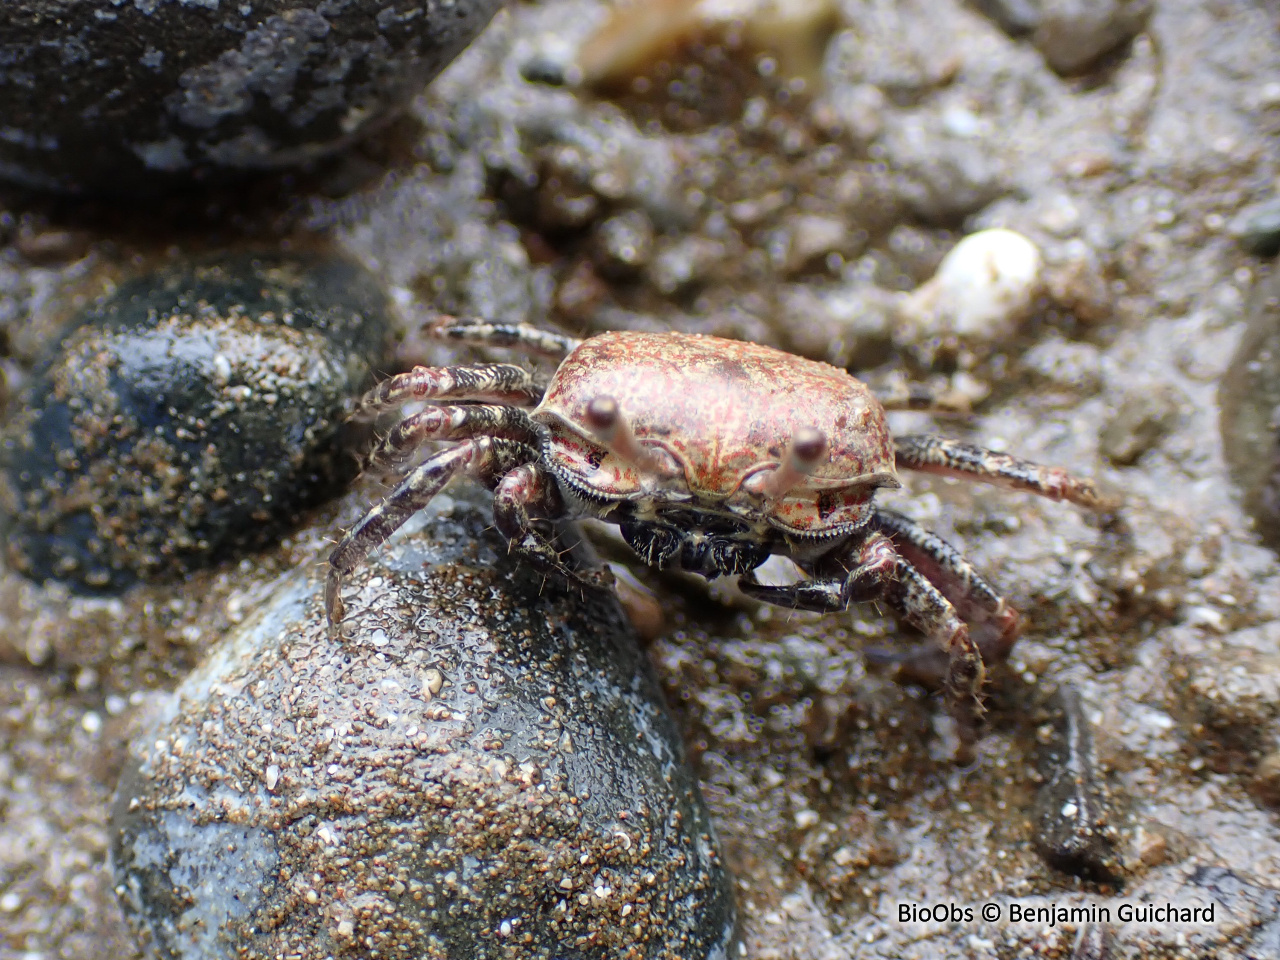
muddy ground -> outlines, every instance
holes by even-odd
[[[390,131],[323,171],[166,206],[124,209],[3,194],[0,300],[10,405],[35,357],[69,312],[121,277],[167,258],[254,245],[334,246],[366,263],[384,282],[400,312],[406,360],[428,350],[412,336],[431,306],[556,324],[577,333],[614,327],[697,330],[754,339],[861,369],[949,377],[978,399],[971,418],[893,417],[896,431],[944,431],[1092,475],[1126,498],[1114,523],[1021,494],[912,477],[889,501],[961,547],[1025,615],[1026,633],[991,686],[989,731],[971,768],[950,763],[950,730],[936,699],[869,669],[863,652],[917,641],[872,607],[830,618],[745,607],[724,592],[641,575],[665,612],[649,648],[694,759],[738,888],[744,956],[755,958],[1102,956],[1280,956],[1280,775],[1280,569],[1243,511],[1222,453],[1217,390],[1242,333],[1251,294],[1272,268],[1238,237],[1241,213],[1275,195],[1280,101],[1280,25],[1273,10],[1245,0],[1160,0],[1139,36],[1075,78],[1054,74],[1038,49],[957,0],[846,0],[823,60],[804,87],[776,83],[752,53],[676,53],[674,74],[645,62],[657,81],[605,95],[551,84],[606,10],[586,0],[512,6]],[[0,629],[0,953],[8,957],[133,957],[105,869],[108,806],[136,706],[172,686],[276,571],[323,556],[326,537],[370,496],[367,489],[294,536],[278,551],[202,575],[189,587],[156,586],[114,601],[81,601],[5,574]],[[886,330],[874,290],[912,290],[962,234],[991,225],[1015,228],[1042,245],[1051,277],[1047,296],[1014,336],[956,345]],[[1046,862],[1045,796],[1063,763],[1046,758],[1067,688],[1080,698],[1074,723],[1094,736],[1063,797],[1096,801],[1101,844],[1065,872]],[[1009,904],[1114,905],[1119,902],[1218,903],[1213,923],[1098,928],[1009,922]],[[980,906],[1000,903],[1002,920],[900,922],[902,904]]]

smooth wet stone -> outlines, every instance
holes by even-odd
[[[557,960],[727,960],[735,935],[731,888],[704,805],[651,668],[610,594],[583,595],[516,566],[494,532],[489,503],[465,492],[456,500],[441,496],[425,513],[425,530],[399,537],[348,580],[342,639],[330,639],[321,614],[319,566],[300,569],[270,591],[271,600],[182,685],[166,711],[134,744],[116,802],[111,857],[124,910],[154,956],[187,958],[363,955],[386,957]]]
[[[6,556],[12,568],[37,581],[60,580],[83,592],[115,592],[140,579],[164,579],[271,542],[307,507],[327,497],[349,480],[356,464],[339,442],[346,402],[382,363],[389,328],[385,300],[373,278],[347,260],[326,257],[241,255],[222,262],[175,266],[122,284],[115,293],[87,311],[36,373],[2,438]]]
[[[1257,286],[1248,308],[1245,331],[1219,388],[1220,424],[1224,453],[1234,481],[1241,493],[1245,509],[1253,517],[1258,533],[1271,546],[1280,545],[1280,275],[1274,274]]]
[[[386,120],[473,39],[500,6],[498,0],[261,0],[251,3],[216,0],[6,0],[0,30],[0,179],[52,191],[142,194],[191,182],[297,165],[335,151]]]
[[[1273,257],[1280,252],[1280,198],[1272,198],[1245,209],[1231,223],[1230,232],[1237,237],[1242,247],[1250,253],[1264,257]]]

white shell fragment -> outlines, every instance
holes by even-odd
[[[954,336],[973,344],[995,343],[1014,334],[1043,290],[1044,261],[1037,246],[1023,235],[1007,229],[989,229],[966,236],[944,257],[934,277],[900,301],[899,314],[903,324],[894,337],[901,342],[909,342],[921,337]]]
[[[650,72],[658,63],[678,56],[681,47],[692,42],[722,44],[728,35],[734,35],[736,44],[751,54],[768,54],[779,76],[785,79],[799,77],[817,83],[826,44],[842,22],[838,0],[644,0],[638,3],[618,5],[597,31],[582,44],[577,62],[587,85],[601,87],[623,85]]]

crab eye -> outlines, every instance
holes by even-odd
[[[644,471],[663,477],[677,476],[679,472],[669,456],[659,455],[655,450],[645,447],[639,442],[615,398],[607,395],[593,398],[587,404],[583,412],[584,424],[600,443],[617,456]]]
[[[612,440],[619,419],[620,411],[617,401],[613,397],[603,396],[594,398],[587,404],[584,414],[587,426],[594,432],[607,444]]]
[[[790,459],[795,469],[808,473],[812,471],[827,451],[827,440],[823,432],[814,428],[802,428],[796,431],[790,447]]]
[[[800,483],[817,468],[826,457],[829,444],[824,433],[816,428],[807,427],[796,430],[780,465],[764,483],[764,495],[771,500],[778,500]]]

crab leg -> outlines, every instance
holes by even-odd
[[[526,324],[498,324],[479,318],[460,318],[441,314],[426,327],[428,333],[435,338],[460,342],[474,345],[500,347],[522,347],[532,352],[554,357],[565,356],[581,343],[579,339],[548,331]]]
[[[545,389],[529,372],[514,364],[471,364],[443,367],[414,367],[411,371],[390,377],[371,389],[357,402],[352,418],[373,419],[388,409],[408,401],[421,400],[460,400],[534,406],[541,400]]]
[[[1065,500],[1099,511],[1114,510],[1118,505],[1116,499],[1102,495],[1092,480],[1074,476],[1062,468],[1042,466],[1026,460],[959,441],[928,435],[910,435],[895,438],[896,467],[942,476],[976,480],[1011,489],[1030,492],[1057,501]]]
[[[371,551],[382,544],[415,513],[427,505],[452,478],[467,472],[488,485],[517,466],[536,460],[538,452],[529,445],[502,438],[481,437],[464,441],[436,454],[417,467],[380,503],[372,508],[347,532],[329,557],[330,567],[326,583],[325,605],[331,631],[342,620],[344,609],[340,594],[341,579],[358,567]]]
[[[949,710],[956,722],[962,763],[970,758],[984,711],[981,701],[981,691],[985,678],[985,669],[981,655],[967,628],[948,599],[919,571],[907,560],[899,557],[894,576],[884,582],[883,599],[898,615],[936,641],[949,657],[944,682]]]
[[[371,451],[365,466],[366,470],[397,471],[410,461],[422,443],[434,440],[458,440],[484,435],[516,440],[534,447],[540,445],[541,429],[522,408],[499,405],[444,405],[430,406],[401,420]]]
[[[955,608],[966,622],[980,629],[978,643],[985,662],[998,662],[1006,658],[1018,635],[1020,619],[1018,614],[958,550],[932,532],[899,513],[877,508],[872,521],[874,527],[891,539],[898,554],[937,588]]]
[[[875,599],[886,589],[885,584],[901,563],[889,538],[874,531],[862,541],[858,548],[855,565],[839,576],[817,577],[786,586],[760,585],[750,574],[739,578],[738,586],[747,595],[764,602],[786,607],[822,612],[843,611],[853,602]]]
[[[596,586],[605,585],[606,579],[600,570],[585,574],[564,563],[549,534],[551,520],[565,515],[566,508],[558,486],[550,474],[534,462],[518,466],[502,477],[494,492],[494,517],[497,528],[509,542],[511,549],[523,555],[542,570],[555,571],[571,581]]]

